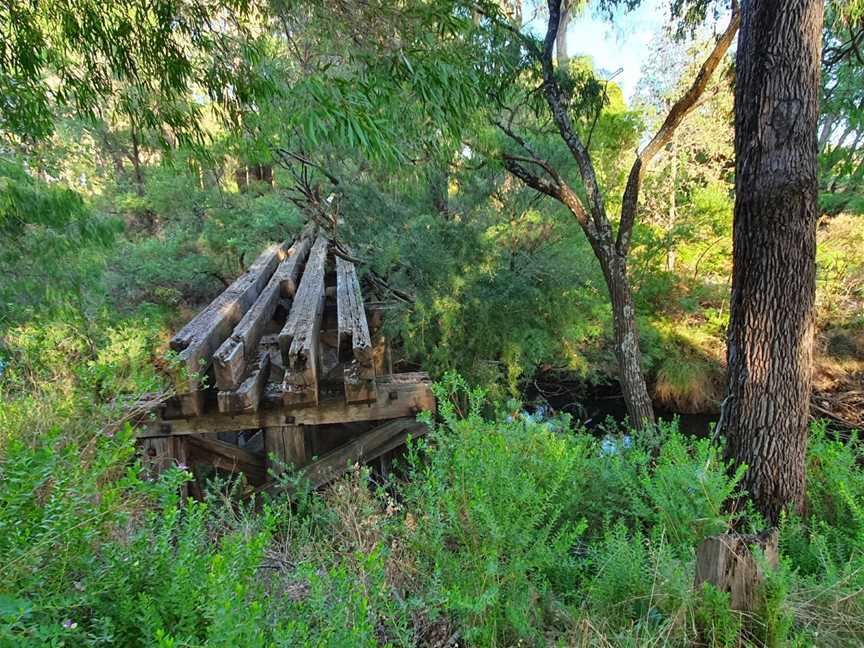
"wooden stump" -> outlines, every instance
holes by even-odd
[[[695,587],[700,590],[704,582],[710,583],[719,590],[730,594],[731,609],[740,612],[750,612],[757,608],[757,590],[765,575],[757,562],[751,548],[756,547],[760,549],[768,566],[775,568],[778,564],[778,543],[779,535],[776,528],[758,535],[724,534],[706,538],[697,549]]]

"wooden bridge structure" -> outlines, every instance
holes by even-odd
[[[260,487],[285,465],[296,466],[315,488],[329,481],[352,463],[380,458],[427,430],[415,415],[436,408],[428,376],[421,373],[393,373],[389,346],[382,332],[383,309],[365,303],[353,257],[316,227],[309,224],[294,241],[268,247],[248,269],[172,338],[170,363],[177,394],[138,403],[138,442],[146,463],[155,471],[180,462],[194,469],[196,475],[213,470],[244,474],[251,487]]]

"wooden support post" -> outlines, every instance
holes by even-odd
[[[283,467],[279,462],[286,465],[292,465],[298,468],[303,467],[307,462],[307,456],[305,442],[305,431],[303,426],[297,425],[285,425],[274,427],[269,427],[264,430],[264,444],[267,457],[268,467],[275,473],[281,472]],[[271,454],[275,457],[276,461],[272,463]]]
[[[719,590],[730,594],[731,609],[741,612],[750,612],[758,607],[757,590],[765,575],[751,552],[754,547],[762,551],[766,564],[773,569],[778,565],[778,533],[775,529],[758,535],[723,534],[706,538],[697,548],[695,585],[698,591],[704,582],[708,582]]]
[[[163,472],[175,466],[188,466],[188,447],[187,440],[183,437],[167,436],[165,437],[157,437],[143,438],[138,441],[143,465],[151,478],[155,478]],[[181,490],[181,495],[185,498],[188,494],[188,489],[185,484]]]

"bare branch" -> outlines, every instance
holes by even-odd
[[[552,55],[561,15],[561,0],[548,0],[549,17],[541,59],[541,65],[543,80],[543,91],[554,121],[562,138],[576,161],[586,192],[591,210],[593,220],[598,231],[608,231],[610,226],[594,168],[587,150],[573,126],[567,111],[567,102],[555,76]]]
[[[524,160],[538,165],[538,160],[529,160],[504,154],[502,158],[505,166],[509,172],[521,179],[524,183],[537,191],[556,199],[568,208],[582,228],[586,235],[593,244],[597,239],[597,230],[591,221],[578,195],[559,177],[558,181],[554,183],[531,172],[521,164],[519,160]]]
[[[660,128],[651,140],[639,154],[634,162],[630,172],[622,201],[621,217],[616,242],[616,248],[619,254],[625,257],[628,251],[637,209],[639,191],[643,172],[654,156],[670,141],[673,134],[682,121],[698,104],[713,74],[728,50],[738,30],[740,23],[740,13],[735,10],[726,29],[715,44],[711,52],[702,64],[692,84],[682,96],[673,104]]]
[[[507,125],[505,125],[496,120],[493,123],[509,137],[519,144],[528,154],[531,157],[523,157],[510,154],[506,154],[506,157],[518,161],[527,162],[542,167],[557,185],[561,185],[561,177],[546,160],[539,156],[525,139],[516,133]]]

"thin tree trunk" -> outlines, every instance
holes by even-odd
[[[743,484],[759,511],[773,524],[784,509],[801,510],[805,489],[805,459],[811,387],[815,286],[815,226],[818,213],[817,190],[817,124],[823,3],[817,0],[791,0],[783,3],[764,0],[744,1],[736,64],[735,112],[736,198],[733,233],[733,271],[728,340],[728,378],[723,420],[729,458],[749,466]]]
[[[649,395],[641,364],[641,354],[634,305],[627,275],[626,259],[616,256],[613,260],[610,268],[604,271],[612,303],[615,350],[619,371],[619,380],[629,419],[634,426],[640,429],[654,423],[653,405]]]
[[[555,46],[556,50],[556,58],[559,66],[563,66],[569,59],[567,43],[567,30],[573,10],[572,5],[574,0],[562,0],[561,7],[561,15],[556,36]]]
[[[633,302],[627,278],[627,260],[637,209],[642,175],[652,159],[667,143],[686,115],[693,110],[717,67],[727,51],[738,29],[739,17],[736,4],[728,25],[701,66],[694,81],[671,107],[660,129],[637,155],[630,172],[622,200],[621,215],[616,236],[609,218],[590,154],[571,121],[566,98],[555,73],[553,51],[566,26],[562,28],[562,14],[569,10],[570,0],[548,0],[549,21],[541,49],[529,42],[529,51],[541,65],[544,96],[561,138],[569,150],[579,170],[586,197],[585,203],[550,163],[539,156],[528,141],[516,133],[507,125],[496,121],[497,126],[520,147],[520,154],[502,153],[505,168],[529,186],[557,200],[567,207],[579,224],[590,244],[603,270],[612,303],[616,353],[619,365],[619,378],[631,423],[637,429],[649,428],[654,422],[653,409],[641,367],[641,356]]]
[[[249,180],[248,177],[248,167],[244,164],[239,164],[234,172],[235,180],[237,184],[239,192],[244,193],[247,189]]]
[[[139,140],[137,130],[134,125],[131,128],[132,151],[130,158],[133,165],[135,183],[136,185],[136,191],[139,196],[143,197],[145,192],[143,171],[141,166]]]

